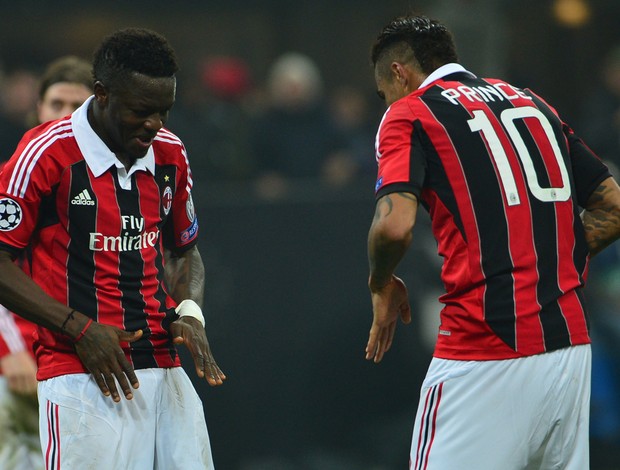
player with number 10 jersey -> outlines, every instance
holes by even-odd
[[[452,72],[442,77],[429,77],[420,89],[393,103],[384,115],[377,134],[376,153],[379,169],[376,191],[377,199],[389,193],[402,191],[414,193],[430,213],[439,253],[444,259],[441,277],[447,293],[439,299],[444,305],[434,356],[445,359],[472,360],[506,359],[533,355],[590,341],[582,291],[587,270],[588,253],[579,212],[594,189],[610,175],[606,167],[560,119],[555,110],[529,90],[523,90],[502,81],[480,79],[454,63]],[[571,234],[561,238],[558,233]]]

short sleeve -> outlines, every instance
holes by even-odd
[[[9,161],[3,166],[0,172],[0,248],[7,250],[16,256],[27,246],[36,227],[42,198],[51,192],[50,181],[53,176],[54,171],[45,167],[47,161],[45,152],[39,155],[28,150],[28,132],[18,146],[16,151]]]
[[[375,187],[375,194],[377,199],[389,193],[398,192],[411,192],[419,198],[424,178],[423,166],[421,162],[423,156],[413,151],[414,127],[414,118],[403,100],[389,107],[382,119],[377,133],[375,147],[378,166],[378,174]]]
[[[601,160],[568,126],[564,125],[564,132],[568,140],[577,197],[578,204],[582,207],[586,207],[587,202],[593,192],[600,184],[603,181],[611,176],[608,168]]]
[[[191,170],[183,149],[184,157],[178,171],[176,188],[177,188],[173,197],[170,217],[167,222],[168,235],[165,239],[166,248],[170,249],[175,252],[183,252],[195,245],[197,241],[198,231],[198,220],[192,196],[192,190],[193,184]]]

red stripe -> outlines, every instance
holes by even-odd
[[[433,417],[431,425],[431,438],[428,446],[426,450],[426,454],[423,469],[426,470],[428,466],[428,461],[431,450],[434,440],[435,435],[436,427],[437,416],[442,394],[443,383],[440,383],[438,390],[437,397],[433,414]]]
[[[428,404],[432,390],[432,388],[429,388],[426,397],[425,403],[424,410],[420,418],[420,430],[418,438],[418,442],[416,451],[416,455],[415,468],[417,468],[419,459],[420,447],[422,439],[423,428],[424,426],[425,420]],[[410,468],[411,466],[411,460],[410,462]]]

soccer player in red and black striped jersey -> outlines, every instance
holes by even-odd
[[[375,216],[369,233],[370,288],[374,315],[365,357],[379,363],[392,343],[398,317],[408,324],[411,318],[406,286],[394,273],[409,246],[419,203],[429,211],[443,264],[441,275],[445,291],[435,352],[422,388],[412,439],[410,469],[508,470],[526,468],[588,469],[588,433],[590,374],[590,341],[583,290],[589,258],[617,239],[620,233],[620,189],[605,166],[560,118],[555,110],[540,97],[499,79],[481,79],[460,65],[450,32],[440,23],[419,15],[397,18],[383,29],[371,50],[378,92],[389,106],[379,126],[376,142],[377,171]]]
[[[201,309],[205,270],[197,247],[198,223],[191,195],[193,181],[183,143],[164,126],[175,99],[177,62],[173,50],[163,36],[144,29],[126,29],[107,36],[93,56],[94,95],[70,116],[29,130],[0,175],[0,303],[39,325],[35,344],[38,368],[41,440],[47,468],[130,468],[138,462],[145,468],[213,468],[208,433],[200,400],[180,363],[175,344],[185,344],[193,356],[197,373],[214,386],[222,384],[226,377],[215,362],[206,337]],[[12,262],[28,245],[31,251],[31,280]]]

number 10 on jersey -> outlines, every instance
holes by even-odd
[[[568,200],[571,194],[568,172],[552,127],[545,115],[537,109],[532,107],[522,107],[518,108],[509,108],[502,111],[500,115],[501,123],[509,138],[523,167],[528,187],[534,197],[543,202],[555,202]],[[549,145],[553,152],[554,160],[557,164],[561,176],[562,186],[545,188],[541,187],[532,158],[523,138],[515,124],[516,119],[534,118],[538,120],[543,130]],[[518,193],[514,175],[503,146],[497,133],[484,110],[474,110],[472,118],[467,121],[472,132],[480,132],[487,142],[490,154],[494,161],[509,206],[518,205],[521,201]],[[548,174],[548,161],[543,159],[543,165]]]

